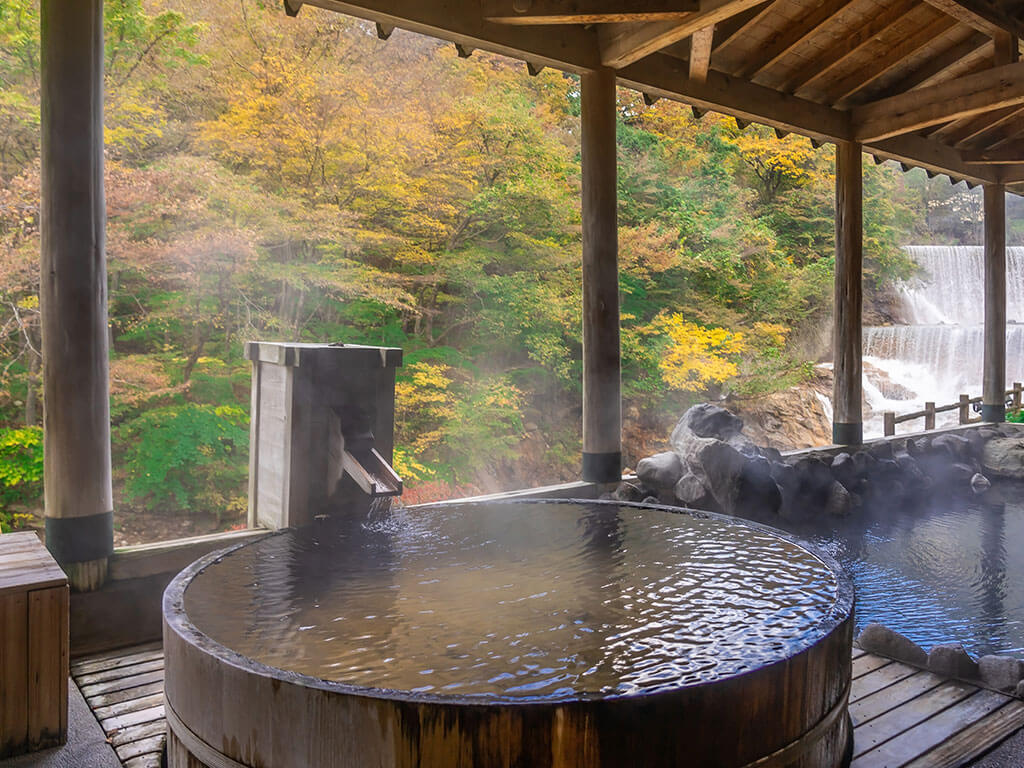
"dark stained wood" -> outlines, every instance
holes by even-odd
[[[849,711],[856,728],[857,727],[943,684],[943,679],[937,675],[923,671],[918,672],[885,688],[866,695],[861,694],[860,685],[855,685],[851,697]]]
[[[44,401],[61,407],[46,409],[44,423],[46,450],[44,481],[47,518],[71,518],[101,515],[112,511],[105,235],[106,216],[103,183],[103,55],[102,0],[83,0],[70,4],[56,0],[43,0],[41,7],[41,237],[40,302],[42,321]],[[74,589],[96,589],[106,576],[106,558],[64,564]]]
[[[858,681],[856,694],[851,694],[850,700],[851,704],[861,698],[882,690],[898,682],[919,672],[917,668],[897,662],[893,662],[861,677],[855,677]]]
[[[984,273],[985,311],[982,416],[988,420],[1003,421],[1005,417],[1006,319],[1006,239],[1005,188],[1001,185],[993,184],[984,186]]]
[[[482,5],[484,18],[498,23],[527,25],[548,24],[582,24],[624,22],[639,22],[677,19],[700,8],[699,0],[633,0],[629,2],[622,0],[572,0],[568,2],[556,0],[523,0],[519,3],[508,0],[483,0]]]
[[[27,750],[27,680],[28,626],[27,593],[23,592],[0,594],[0,694],[0,758],[20,753]]]
[[[1024,726],[1024,703],[1017,701],[1011,701],[996,711],[946,739],[924,755],[911,763],[905,768],[956,768],[980,756],[1015,731]]]
[[[28,721],[28,743],[31,750],[41,749],[65,743],[67,732],[69,653],[68,618],[68,589],[67,585],[29,591],[28,596],[28,694],[27,699]]]
[[[583,76],[581,98],[581,135],[583,246],[583,455],[604,456],[621,453],[620,339],[619,335],[617,213],[616,118],[615,74],[607,69]],[[599,482],[618,482],[621,468],[621,463],[607,474],[584,476],[584,480]]]
[[[833,354],[834,358],[834,382],[833,399],[834,409],[833,442],[858,443],[862,440],[862,188],[861,180],[862,162],[861,146],[853,142],[841,142],[836,144],[836,247]]]

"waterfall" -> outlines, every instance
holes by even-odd
[[[939,405],[955,402],[960,393],[980,394],[982,381],[984,300],[983,283],[983,248],[979,246],[907,246],[905,251],[921,268],[920,274],[897,285],[903,316],[909,324],[864,328],[863,351],[865,366],[864,391],[870,413],[865,414],[865,434],[881,435],[881,412],[888,410],[903,413],[922,409],[927,400]],[[1024,247],[1007,248],[1007,384],[1024,379],[1024,325],[1015,324],[1024,320]],[[923,421],[909,422],[901,431],[914,431],[923,428]],[[947,416],[946,423],[956,419],[955,413]]]

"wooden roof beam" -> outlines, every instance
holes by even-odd
[[[662,97],[684,102],[705,111],[716,111],[738,118],[746,123],[756,122],[789,132],[797,133],[824,141],[849,140],[852,135],[848,113],[728,76],[714,70],[709,71],[705,83],[692,82],[688,77],[688,63],[666,54],[654,54],[620,70],[618,76],[620,84]]]
[[[859,69],[850,73],[833,87],[829,87],[829,99],[833,104],[842,108],[848,105],[854,95],[868,88],[874,83],[897,67],[906,59],[932,43],[938,37],[946,32],[956,24],[954,20],[947,17],[940,16],[917,31],[885,49],[882,53],[873,60],[867,69]]]
[[[964,162],[988,165],[1009,165],[1024,164],[1024,146],[1017,145],[994,150],[963,150],[960,154]]]
[[[1015,105],[975,116],[956,120],[936,131],[934,135],[946,144],[959,147],[972,143],[982,143],[979,138],[1009,122],[1017,123],[1021,115],[1024,111],[1024,107]]]
[[[714,29],[714,24],[695,32],[691,38],[691,48],[689,62],[689,80],[703,84],[706,80],[710,66]]]
[[[654,22],[646,24],[610,24],[600,26],[599,33],[601,63],[606,66],[620,69],[693,34],[699,30],[713,25],[760,4],[765,0],[701,0],[699,11],[688,16],[680,22]]]
[[[958,21],[986,34],[991,37],[1000,32],[1009,32],[1019,38],[1024,37],[1024,25],[1018,20],[1010,17],[1000,11],[993,5],[982,0],[926,0],[927,3]]]
[[[904,17],[911,6],[909,2],[894,4],[871,18],[853,34],[845,36],[828,47],[824,55],[811,60],[791,74],[782,88],[787,91],[797,93],[808,84],[827,74],[876,39],[876,37]]]
[[[864,144],[864,151],[877,156],[918,167],[939,174],[966,180],[976,184],[994,183],[997,179],[998,170],[994,167],[965,163],[956,150],[911,134]]]
[[[699,11],[699,0],[572,0],[568,3],[564,0],[481,0],[484,19],[497,23],[517,25],[562,24],[578,24],[659,21],[678,19],[690,12]]]
[[[765,20],[771,17],[780,4],[787,2],[787,0],[769,0],[761,5],[734,16],[728,20],[717,25],[713,50],[714,54],[718,54],[739,42],[743,41],[750,30],[764,23]]]
[[[965,60],[988,52],[992,45],[991,39],[984,34],[975,32],[964,40],[951,46],[944,51],[930,58],[922,65],[891,86],[892,93],[900,93],[931,84],[951,68]]]
[[[991,69],[936,85],[883,99],[863,105],[852,110],[855,137],[862,142],[875,141],[921,129],[936,124],[1013,105],[1024,104],[1024,63],[1015,63]]]
[[[761,55],[748,61],[736,75],[749,79],[783,57],[810,37],[822,26],[830,20],[851,1],[849,0],[824,0],[820,5],[798,21],[786,26],[766,41],[761,50]]]
[[[596,31],[580,25],[532,27],[526,35],[522,27],[490,22],[483,18],[479,0],[446,0],[443,4],[416,0],[304,0],[304,4],[346,14],[380,24],[386,28],[399,28],[462,45],[467,48],[484,50],[530,61],[537,65],[550,66],[566,71],[580,73],[600,67]]]

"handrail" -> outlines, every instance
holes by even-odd
[[[883,431],[885,436],[895,436],[895,428],[897,424],[921,418],[925,418],[925,431],[935,430],[935,414],[959,410],[959,425],[981,422],[981,417],[971,417],[970,412],[973,405],[982,403],[983,398],[979,396],[973,398],[966,394],[961,394],[957,403],[940,406],[936,406],[934,402],[926,402],[924,410],[898,415],[892,411],[883,412]],[[1024,389],[1021,382],[1014,382],[1013,387],[1005,392],[1007,407],[1016,410],[1020,410],[1022,405],[1022,393]]]

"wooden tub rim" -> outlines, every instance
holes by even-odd
[[[819,621],[799,637],[799,643],[788,642],[779,658],[733,674],[649,693],[598,694],[590,693],[558,698],[518,698],[484,695],[444,694],[362,686],[317,677],[269,665],[235,651],[209,636],[193,624],[184,608],[184,594],[194,578],[235,551],[293,530],[281,529],[258,539],[244,541],[203,556],[178,573],[163,592],[162,612],[166,630],[173,631],[181,640],[220,661],[247,673],[285,683],[342,695],[408,703],[474,707],[542,708],[547,706],[556,707],[598,701],[633,700],[677,696],[688,688],[710,685],[759,673],[787,662],[814,647],[852,617],[854,604],[854,587],[852,578],[836,560],[818,547],[786,532],[761,523],[719,513],[665,505],[609,500],[577,499],[516,499],[483,502],[445,502],[444,506],[459,504],[469,506],[501,504],[518,505],[531,503],[626,507],[687,515],[695,518],[715,520],[724,525],[737,525],[779,538],[803,549],[821,562],[832,574],[836,583],[832,604]]]

